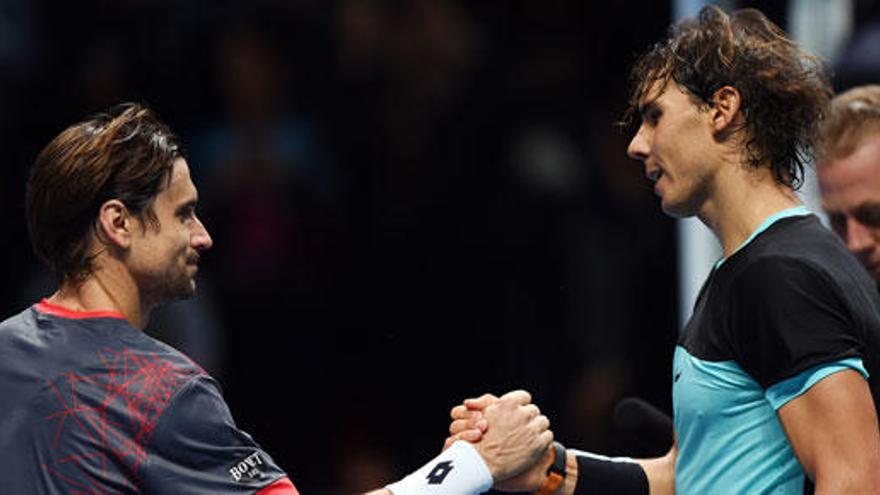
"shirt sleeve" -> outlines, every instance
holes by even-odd
[[[177,393],[159,420],[148,444],[148,457],[142,470],[145,493],[164,495],[213,494],[243,494],[266,493],[296,495],[296,490],[270,456],[259,447],[251,436],[237,428],[215,380],[205,375],[192,378]]]
[[[755,262],[739,276],[732,286],[729,311],[731,339],[737,363],[765,389],[821,365],[852,358],[863,358],[864,340],[841,290],[830,278],[803,261],[781,257],[768,257]]]
[[[861,374],[865,379],[869,377],[861,358],[849,358],[841,360],[818,365],[792,377],[772,385],[765,390],[765,396],[773,408],[777,410],[792,400],[802,395],[814,385],[825,378],[840,371],[853,370]]]

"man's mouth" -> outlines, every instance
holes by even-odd
[[[646,170],[646,176],[653,185],[653,191],[656,196],[662,196],[662,192],[660,188],[659,180],[664,174],[662,168],[657,167],[650,170]]]
[[[663,173],[662,169],[658,168],[652,170],[646,171],[646,177],[652,182],[656,183],[660,178],[663,174]]]

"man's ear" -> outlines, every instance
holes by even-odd
[[[126,249],[131,246],[132,230],[136,223],[127,208],[122,202],[116,199],[112,199],[105,202],[100,206],[96,227],[98,238],[105,244]]]
[[[716,90],[712,97],[711,118],[711,123],[715,133],[731,133],[737,130],[741,127],[742,116],[740,112],[742,101],[740,92],[733,86],[726,85]]]

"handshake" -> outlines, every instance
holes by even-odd
[[[444,451],[461,439],[470,443],[484,461],[491,475],[495,489],[506,491],[531,492],[538,490],[544,483],[547,477],[547,471],[553,461],[553,434],[549,427],[549,421],[531,401],[531,396],[527,391],[517,390],[499,397],[489,394],[473,399],[469,399],[451,409],[450,436],[445,440]]]
[[[538,495],[558,495],[584,491],[586,486],[595,493],[620,493],[644,495],[651,493],[675,493],[674,472],[677,449],[674,444],[663,458],[637,460],[626,457],[613,458],[576,450],[565,450],[558,442],[554,443],[548,420],[532,402],[529,392],[517,390],[498,397],[488,394],[465,401],[451,409],[452,420],[442,453],[422,467],[403,479],[369,495],[474,495],[491,489],[515,492],[534,492]],[[668,418],[637,401],[628,401],[626,416],[644,416],[645,412],[659,417],[659,429],[665,432],[666,441],[673,441],[672,425]]]
[[[531,401],[531,394],[518,389],[499,397],[489,394],[473,399],[468,399],[451,410],[450,436],[446,439],[443,451],[439,456],[403,479],[366,495],[473,495],[494,488],[505,491],[532,492],[542,488],[541,493],[556,492],[559,482],[546,484],[548,468],[554,463],[556,450],[553,446],[553,434],[549,429],[549,421]],[[566,477],[566,483],[575,481]]]

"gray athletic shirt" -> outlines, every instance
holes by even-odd
[[[103,312],[76,313],[43,301],[0,324],[0,485],[4,494],[102,494],[114,493],[187,494],[224,494],[297,495],[296,489],[270,456],[259,447],[249,435],[236,427],[216,381],[185,355],[134,328],[119,314]]]

